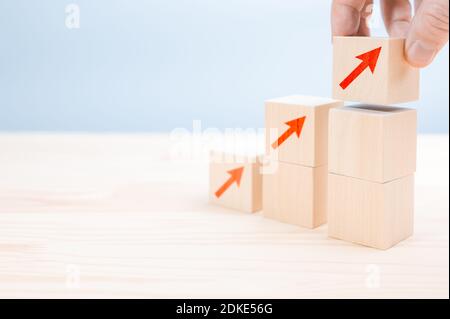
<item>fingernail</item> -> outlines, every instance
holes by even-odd
[[[431,63],[437,53],[436,49],[428,46],[421,41],[417,40],[411,44],[406,53],[407,60],[414,65],[422,67],[427,65]]]

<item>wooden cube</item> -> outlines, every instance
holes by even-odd
[[[319,226],[326,222],[327,179],[327,167],[323,166],[314,168],[293,164],[279,162],[277,171],[273,174],[267,174],[263,175],[264,180],[263,187],[263,212],[264,216],[272,219],[291,224],[309,228],[314,228]]]
[[[268,154],[276,152],[278,160],[282,162],[313,167],[325,165],[327,162],[327,155],[328,147],[327,143],[328,119],[328,113],[331,108],[342,106],[343,102],[325,98],[302,96],[289,96],[287,97],[279,98],[266,101],[266,150]]]
[[[417,116],[416,110],[403,108],[364,105],[358,106],[337,108],[330,111],[329,136],[329,172],[341,175],[382,183],[413,174],[416,170]]]
[[[352,37],[334,37],[333,44],[334,58],[333,73],[333,98],[343,100],[385,105],[418,100],[419,96],[419,69],[413,67],[408,64],[404,56],[404,39],[394,38]]]
[[[261,165],[258,157],[250,157],[227,154],[216,152],[212,152],[210,160],[210,203],[245,212],[253,213],[262,209],[262,176],[260,171]]]
[[[414,179],[412,175],[386,183],[377,183],[340,175],[329,174],[328,209],[328,231],[330,237],[380,249],[388,249],[413,234],[414,204]]]

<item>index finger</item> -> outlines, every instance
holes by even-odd
[[[362,35],[368,35],[369,29],[365,30],[364,26],[361,28],[362,14],[363,11],[367,5],[368,1],[364,0],[333,0],[332,7],[331,17],[332,31],[333,36],[348,36],[357,35],[360,33],[362,28],[364,31]]]

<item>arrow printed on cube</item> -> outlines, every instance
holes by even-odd
[[[368,68],[370,68],[372,74],[374,73],[382,47],[380,47],[373,50],[367,52],[363,54],[356,56],[356,58],[362,60],[362,62],[343,80],[340,84],[341,88],[345,90],[348,86],[362,74],[362,72]]]
[[[234,169],[227,172],[230,176],[230,178],[216,191],[215,195],[218,199],[219,198],[235,183],[239,188],[240,185],[244,169],[244,167],[241,167]]]
[[[288,139],[294,134],[296,134],[298,138],[300,138],[306,118],[306,116],[300,118],[284,123],[289,126],[289,129],[284,132],[272,145],[272,149],[276,149],[280,146]]]

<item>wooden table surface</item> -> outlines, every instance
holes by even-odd
[[[99,297],[126,298],[213,298],[217,297],[316,298],[392,298],[449,298],[449,136],[419,136],[417,184],[415,236],[387,251],[380,251],[326,238],[327,225],[315,230],[307,230],[265,219],[259,214],[250,215],[208,205],[208,167],[204,159],[180,160],[173,137],[166,135],[0,134],[0,298],[95,298]],[[195,149],[194,137],[187,142]]]

